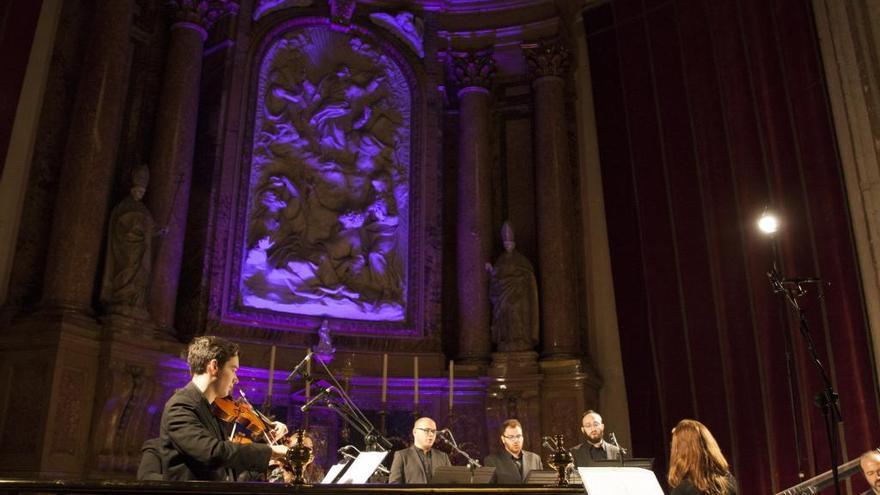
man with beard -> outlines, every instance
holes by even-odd
[[[571,449],[572,456],[577,467],[585,467],[592,466],[594,460],[618,459],[620,455],[620,449],[616,446],[610,444],[604,441],[604,424],[601,416],[596,412],[592,410],[587,410],[582,417],[582,426],[581,430],[587,440]]]
[[[495,467],[494,481],[499,484],[522,484],[530,471],[543,469],[541,459],[537,454],[523,450],[523,433],[521,423],[515,419],[509,419],[502,423],[500,430],[500,440],[505,449],[502,453],[488,455],[484,460],[484,465],[488,467]]]
[[[862,493],[862,495],[871,495],[880,494],[880,450],[872,450],[864,453],[860,458],[860,466],[866,480],[870,487],[870,489]]]

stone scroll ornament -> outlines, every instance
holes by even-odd
[[[409,84],[396,61],[353,30],[342,32],[319,25],[294,26],[269,46],[260,64],[248,189],[247,232],[240,275],[240,300],[244,306],[291,314],[390,322],[403,321],[406,313],[411,105]]]

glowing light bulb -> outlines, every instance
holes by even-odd
[[[758,227],[760,231],[766,234],[773,234],[777,232],[779,227],[779,221],[777,217],[773,214],[769,212],[764,212],[757,222]]]

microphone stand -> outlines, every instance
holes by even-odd
[[[473,478],[474,469],[481,467],[481,465],[478,461],[474,459],[466,452],[460,448],[458,446],[451,432],[447,430],[443,431],[437,432],[437,437],[452,447],[455,452],[459,454],[467,460],[468,467],[471,473],[471,478]],[[449,435],[448,438],[444,435]]]
[[[376,428],[356,405],[336,378],[326,365],[320,359],[316,359],[332,383],[334,388],[338,393],[340,402],[333,402],[328,396],[327,401],[327,406],[337,414],[348,424],[364,436],[365,444],[365,450],[370,451],[389,451],[392,447],[391,442],[380,433]]]
[[[619,457],[621,467],[625,467],[625,463],[624,459],[627,454],[627,450],[619,445],[614,432],[611,432],[609,436],[610,440],[611,440],[611,444],[618,448],[618,459]]]
[[[814,397],[814,403],[822,409],[830,449],[832,476],[836,494],[841,495],[839,482],[838,463],[838,455],[839,435],[835,425],[843,421],[839,406],[839,395],[835,392],[831,381],[822,363],[819,359],[814,346],[805,311],[796,300],[808,292],[802,285],[806,283],[821,283],[821,280],[813,278],[797,279],[785,279],[779,272],[774,261],[774,267],[767,273],[773,293],[782,295],[788,304],[797,312],[799,320],[799,330],[802,335],[810,357],[818,372],[824,388]]]

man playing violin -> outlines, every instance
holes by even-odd
[[[163,476],[165,480],[233,481],[239,473],[247,471],[265,471],[271,459],[282,459],[289,449],[283,445],[270,445],[257,443],[239,444],[228,440],[226,425],[213,415],[210,406],[217,399],[231,395],[234,385],[238,382],[237,373],[239,366],[239,345],[221,338],[212,336],[202,336],[194,339],[187,348],[187,361],[192,377],[189,384],[175,393],[166,403],[161,421],[160,436]],[[276,422],[270,425],[273,437],[280,438],[288,431],[284,423]]]

